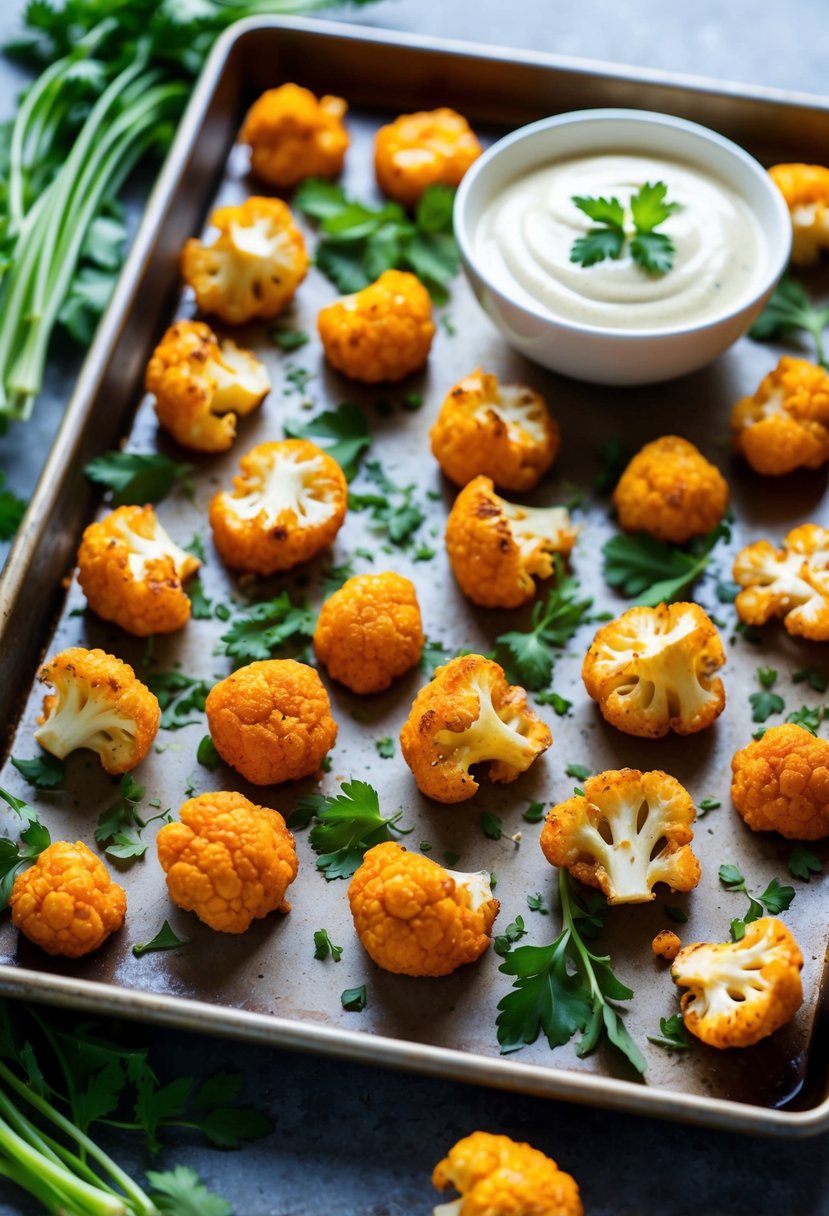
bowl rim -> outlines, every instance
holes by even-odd
[[[556,325],[575,334],[636,342],[670,339],[710,330],[737,316],[773,290],[785,272],[790,259],[792,243],[791,218],[785,199],[761,162],[736,142],[701,124],[662,112],[618,107],[601,107],[563,112],[540,119],[507,133],[482,153],[465,173],[457,190],[453,212],[453,229],[464,267],[471,267],[487,289],[538,320]],[[736,303],[696,323],[635,329],[595,325],[569,319],[551,311],[542,305],[512,293],[508,286],[494,282],[474,252],[467,216],[470,198],[483,171],[512,146],[542,132],[560,127],[609,120],[685,131],[719,147],[744,165],[765,191],[780,220],[781,230],[788,237],[781,242],[778,256],[774,258],[774,246],[770,243],[769,270],[760,285]],[[753,205],[741,190],[736,191],[748,207]]]

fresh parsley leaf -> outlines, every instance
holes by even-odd
[[[813,708],[804,705],[800,709],[790,712],[785,722],[801,726],[816,736],[821,723],[826,713],[825,707],[821,706]]]
[[[479,821],[482,832],[488,838],[496,841],[501,839],[503,835],[503,822],[501,818],[492,812],[484,811],[480,813]]]
[[[811,688],[820,693],[825,692],[829,686],[829,679],[821,672],[814,668],[810,667],[799,670],[791,675],[794,683],[807,682]]]
[[[644,183],[635,195],[631,197],[630,206],[633,222],[638,234],[651,233],[653,229],[661,224],[672,214],[681,208],[678,203],[666,203],[667,187],[664,182]]]
[[[517,683],[532,691],[540,691],[550,684],[556,656],[555,649],[564,647],[583,623],[592,605],[592,599],[588,597],[580,598],[581,587],[573,577],[564,575],[560,562],[557,562],[557,584],[547,592],[546,599],[535,604],[532,611],[531,628],[527,632],[513,631],[498,636],[497,645],[506,651],[504,666],[511,682]]]
[[[541,822],[544,817],[545,803],[538,801],[531,801],[522,815],[522,817],[526,823],[536,823]]]
[[[387,759],[393,758],[395,754],[395,743],[393,737],[388,736],[375,740],[375,747],[380,758]]]
[[[565,769],[565,775],[579,781],[586,781],[591,775],[591,770],[585,766],[574,763],[569,763]]]
[[[210,682],[202,679],[189,677],[178,671],[146,674],[144,681],[157,698],[162,711],[160,725],[163,729],[177,730],[200,721],[200,716],[204,711],[206,698],[212,686]]]
[[[298,803],[293,816],[289,817],[289,824],[293,827],[297,813],[304,816],[310,808],[307,824],[314,816],[318,821],[309,834],[309,842],[318,856],[317,867],[329,881],[339,878],[349,878],[358,868],[366,851],[377,844],[394,839],[395,835],[404,834],[411,830],[396,827],[403,812],[399,811],[385,819],[380,813],[377,791],[364,781],[353,780],[342,784],[342,791],[338,796],[312,795]]]
[[[98,843],[105,846],[106,855],[118,860],[129,861],[144,855],[149,845],[142,839],[141,832],[147,824],[157,819],[168,817],[166,812],[144,820],[139,814],[137,809],[145,794],[145,788],[137,784],[132,774],[127,773],[122,776],[119,788],[119,798],[113,805],[99,815],[94,837]]]
[[[344,402],[334,410],[325,411],[307,421],[296,420],[284,422],[283,429],[287,437],[310,439],[322,447],[341,468],[347,480],[351,481],[356,477],[363,454],[371,445],[371,438],[365,417],[360,407],[351,402]]]
[[[323,594],[328,597],[338,590],[351,578],[356,575],[353,563],[350,559],[337,566],[332,566],[325,572],[322,585]]]
[[[767,341],[800,330],[810,335],[814,344],[816,361],[827,367],[827,357],[823,337],[824,331],[829,324],[829,308],[824,307],[818,308],[813,307],[806,289],[798,282],[785,276],[778,285],[761,315],[749,331],[749,336],[756,341]]]
[[[785,708],[785,702],[779,694],[768,691],[763,691],[750,694],[749,701],[752,707],[752,722],[763,723],[773,714],[778,714],[783,712]]]
[[[347,1011],[363,1011],[367,1005],[367,994],[365,984],[361,986],[344,990],[341,996],[341,1000],[342,1008]]]
[[[195,577],[188,585],[187,593],[191,603],[191,615],[193,619],[200,620],[213,619],[213,605],[211,600],[207,597],[200,577]]]
[[[549,915],[549,911],[544,904],[543,895],[539,892],[527,896],[527,905],[530,911],[538,912],[542,915]]]
[[[715,587],[717,599],[720,603],[725,604],[733,603],[742,588],[737,583],[730,581],[724,581],[718,578]]]
[[[18,497],[9,490],[3,488],[5,481],[5,473],[0,469],[0,541],[4,542],[12,539],[16,532],[21,522],[27,506],[27,502]]]
[[[721,801],[711,796],[703,798],[698,804],[697,809],[697,818],[702,818],[706,814],[721,807]]]
[[[29,760],[11,758],[11,763],[28,783],[39,789],[48,790],[54,789],[62,785],[65,777],[65,769],[62,761],[47,752]]]
[[[629,209],[634,231],[629,247],[632,259],[647,273],[663,274],[672,268],[675,246],[668,235],[652,231],[678,209],[679,204],[666,202],[667,187],[664,182],[646,183],[630,198]],[[626,210],[617,198],[573,196],[572,202],[590,218],[603,226],[590,229],[586,235],[575,240],[570,250],[570,261],[588,267],[607,258],[618,259],[622,254],[627,237],[625,229]]]
[[[624,222],[624,208],[617,198],[613,197],[609,198],[586,196],[573,196],[572,200],[575,206],[595,222],[601,224],[622,229]]]
[[[608,259],[617,260],[623,251],[625,238],[623,230],[614,228],[593,228],[573,242],[570,252],[570,261],[586,268]]]
[[[0,796],[23,821],[26,825],[20,832],[20,845],[5,837],[0,837],[0,910],[7,908],[15,878],[19,873],[28,868],[51,842],[50,834],[47,828],[39,822],[36,810],[1,787]]]
[[[318,960],[323,961],[330,957],[335,962],[339,962],[343,953],[343,947],[333,944],[326,929],[321,929],[314,932],[313,937],[315,949],[314,950],[314,958]]]
[[[197,750],[197,759],[198,763],[211,770],[216,769],[220,762],[220,757],[217,751],[210,734],[204,736],[200,741]]]
[[[806,882],[810,881],[812,875],[823,874],[823,861],[802,844],[798,843],[794,846],[788,860],[788,869],[793,876]]]
[[[273,327],[269,334],[272,341],[282,350],[286,352],[291,352],[300,348],[309,342],[309,338],[308,334],[302,331],[282,329],[278,327]]]
[[[624,441],[618,438],[613,438],[604,442],[599,448],[597,453],[601,467],[601,471],[597,476],[594,483],[594,487],[597,493],[604,495],[611,494],[632,457],[633,453]]]
[[[763,640],[760,632],[755,628],[742,621],[737,621],[734,627],[735,634],[740,636],[748,643],[755,646],[761,646]]]
[[[271,600],[257,604],[243,616],[234,621],[228,631],[221,636],[225,654],[242,662],[258,661],[272,659],[284,646],[305,643],[313,636],[316,619],[307,602],[295,606],[287,590],[283,590],[280,594]]]
[[[782,885],[778,879],[773,878],[759,898],[765,909],[772,915],[776,915],[788,909],[795,897],[795,889],[788,885]]]
[[[686,1028],[681,1014],[677,1013],[669,1017],[660,1018],[660,1035],[648,1036],[648,1041],[670,1052],[689,1049],[692,1045],[692,1039]]]
[[[603,570],[604,578],[611,587],[617,588],[625,595],[636,600],[636,604],[652,607],[679,599],[690,585],[698,580],[707,568],[712,550],[719,540],[730,535],[726,525],[719,525],[710,534],[685,549],[670,546],[646,534],[620,534],[610,539],[603,547],[604,563]]]
[[[421,668],[429,679],[433,677],[437,668],[447,663],[452,656],[441,641],[431,641],[427,638],[422,649],[420,663]]]
[[[776,878],[771,880],[764,892],[756,898],[748,891],[745,878],[739,869],[731,863],[719,867],[719,878],[728,891],[744,893],[749,901],[749,908],[745,915],[731,922],[732,938],[736,941],[743,939],[746,925],[761,918],[765,912],[775,915],[788,909],[794,899],[796,893],[793,887],[781,884]]]
[[[672,268],[675,251],[674,242],[666,235],[661,233],[646,232],[637,234],[630,243],[631,256],[638,265],[649,274],[661,275],[666,273]]]
[[[356,511],[369,510],[374,529],[381,535],[385,534],[393,544],[402,545],[418,530],[426,515],[412,497],[416,487],[414,483],[401,487],[390,481],[379,462],[375,460],[366,462],[365,475],[377,488],[379,493],[349,493],[349,508]]]
[[[519,915],[510,923],[506,927],[504,933],[493,938],[493,948],[496,954],[502,957],[508,954],[513,945],[527,934],[523,918]]]
[[[176,483],[182,483],[184,489],[188,491],[189,477],[193,470],[192,465],[175,461],[161,453],[145,454],[117,451],[110,451],[92,460],[85,467],[84,472],[88,479],[104,486],[112,492],[112,506],[135,505],[158,502],[169,494]]]
[[[140,957],[148,952],[163,951],[183,946],[189,944],[191,939],[179,938],[174,931],[167,920],[165,919],[159,932],[147,943],[133,945],[132,952],[135,957]]]
[[[164,1172],[147,1171],[147,1178],[152,1189],[151,1198],[159,1212],[166,1216],[233,1216],[233,1208],[225,1200],[205,1187],[194,1170],[188,1167],[178,1166],[173,1170]]]
[[[208,561],[203,538],[200,534],[194,533],[189,543],[184,546],[185,551],[196,557],[203,565]]]
[[[446,866],[453,867],[460,859],[460,854],[450,850],[446,850],[443,855]]]
[[[90,345],[99,321],[109,304],[118,278],[116,270],[87,265],[80,268],[72,279],[68,293],[58,313],[58,321],[66,330],[72,339],[80,345]],[[117,262],[120,267],[120,254]]]
[[[550,705],[558,716],[566,716],[574,703],[551,690],[550,691],[538,693],[535,698],[538,705]]]
[[[666,905],[664,911],[669,918],[678,923],[686,923],[688,919],[688,915],[684,909],[677,905]]]
[[[756,673],[758,681],[764,689],[769,689],[773,687],[777,680],[778,674],[777,670],[767,666],[759,666]]]

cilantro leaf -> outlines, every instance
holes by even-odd
[[[768,666],[760,666],[756,672],[758,680],[762,687],[766,689],[772,688],[776,682],[778,677],[778,672],[774,669]]]
[[[555,713],[559,716],[566,716],[574,703],[554,691],[550,690],[536,694],[536,703],[540,705],[548,705],[552,707]]]
[[[732,937],[736,941],[743,939],[746,925],[761,918],[765,912],[775,915],[788,909],[795,897],[796,892],[793,887],[781,884],[776,878],[772,879],[762,894],[755,898],[748,890],[745,878],[737,866],[730,864],[726,864],[719,867],[719,878],[727,891],[744,893],[749,901],[749,908],[745,915],[732,921],[731,926]]]
[[[65,776],[65,771],[63,762],[50,754],[45,753],[29,760],[24,760],[11,757],[11,763],[28,783],[39,789],[49,790],[59,787],[63,783]]]
[[[634,225],[639,235],[650,232],[681,208],[678,203],[666,203],[667,185],[660,181],[655,183],[644,183],[630,201],[630,207]]]
[[[697,806],[697,817],[700,818],[709,812],[721,808],[721,801],[711,796],[702,798]]]
[[[479,821],[482,832],[488,838],[496,841],[501,839],[504,833],[502,819],[494,813],[488,811],[484,811],[480,813]]]
[[[147,1178],[152,1190],[151,1198],[159,1212],[171,1216],[233,1216],[233,1208],[225,1200],[205,1187],[194,1170],[188,1167],[178,1166],[173,1170],[165,1172],[147,1171]]]
[[[363,1011],[367,1005],[367,1000],[366,985],[344,990],[341,996],[341,1000],[342,1008],[347,1011]]]
[[[303,331],[287,330],[279,327],[275,327],[270,331],[269,336],[280,349],[286,352],[291,352],[302,347],[309,342],[309,335]]]
[[[773,714],[778,714],[783,712],[785,708],[785,702],[779,694],[763,690],[765,691],[749,694],[749,701],[752,707],[752,722],[763,723]]]
[[[540,823],[544,817],[545,803],[538,801],[531,801],[522,816],[525,822],[532,823]]]
[[[145,787],[138,785],[130,772],[122,776],[119,788],[119,798],[114,804],[100,814],[95,831],[95,840],[104,847],[108,856],[121,860],[131,860],[144,855],[149,845],[141,837],[141,831],[150,820],[143,820],[136,809],[145,796]]]
[[[20,845],[15,844],[13,840],[0,836],[0,910],[5,909],[8,905],[15,879],[19,873],[28,868],[51,842],[50,834],[47,828],[39,822],[36,810],[0,787],[0,796],[23,821],[27,825],[20,831]]]
[[[349,493],[349,508],[356,511],[369,510],[374,528],[378,533],[386,535],[391,542],[402,545],[416,532],[425,518],[425,514],[412,497],[416,487],[413,483],[400,488],[387,477],[379,461],[366,461],[365,474],[381,493]]]
[[[608,259],[617,260],[621,255],[624,245],[624,234],[621,229],[609,228],[594,228],[575,240],[570,251],[570,261],[586,268]]]
[[[204,711],[206,698],[212,686],[210,682],[203,679],[189,677],[178,671],[145,674],[144,681],[157,698],[162,711],[160,722],[161,729],[177,730],[200,721],[200,716]]]
[[[543,895],[539,892],[527,895],[527,905],[530,911],[538,912],[542,915],[549,915],[549,911],[544,904]]]
[[[318,856],[317,867],[329,881],[339,878],[348,878],[357,870],[366,851],[375,845],[395,838],[394,834],[402,834],[412,830],[395,827],[403,812],[398,811],[388,819],[380,814],[378,794],[372,786],[363,781],[353,780],[342,784],[342,792],[335,797],[316,795],[300,801],[306,808],[313,798],[312,816],[318,820],[309,835],[309,842]],[[300,803],[295,810],[300,811]]]
[[[315,625],[315,615],[306,602],[298,606],[294,605],[287,590],[283,590],[278,596],[271,600],[257,604],[244,616],[234,622],[226,633],[221,636],[225,655],[246,662],[271,659],[280,648],[292,643],[304,643],[313,636]]]
[[[824,331],[829,324],[829,307],[813,308],[805,287],[789,277],[784,277],[779,283],[761,315],[749,331],[749,336],[756,341],[765,341],[787,335],[794,331],[800,330],[810,335],[814,344],[816,360],[827,367],[827,358],[823,338]]]
[[[132,948],[132,952],[135,957],[140,957],[147,952],[163,951],[183,946],[189,944],[190,939],[178,937],[166,919],[165,919],[159,932],[148,942],[141,944],[135,943]]]
[[[519,915],[505,927],[504,933],[493,938],[493,948],[496,954],[503,957],[509,952],[513,945],[527,934],[523,918]]]
[[[324,596],[329,597],[356,574],[351,558],[337,566],[332,566],[325,572],[322,585]]]
[[[565,769],[565,775],[579,781],[586,781],[591,775],[591,770],[585,766],[574,763],[569,763]]]
[[[594,197],[590,196],[573,196],[572,201],[574,205],[596,223],[603,224],[621,229],[624,223],[624,208],[617,198]]]
[[[617,588],[640,605],[652,607],[678,599],[687,588],[703,574],[709,563],[711,551],[719,540],[728,536],[728,528],[719,524],[713,531],[686,550],[670,546],[646,534],[620,534],[610,539],[603,548],[604,562],[603,570],[604,578],[611,587]]]
[[[344,402],[334,410],[326,411],[305,422],[299,420],[287,421],[283,424],[285,435],[291,438],[311,439],[324,449],[340,466],[348,481],[352,481],[357,473],[363,453],[371,446],[371,439],[365,417],[360,407],[351,402]]]
[[[200,741],[197,750],[197,762],[211,770],[217,768],[220,762],[220,758],[213,742],[212,738],[209,734],[204,736]]]
[[[812,875],[823,874],[823,861],[803,845],[799,843],[793,848],[788,860],[788,869],[793,876],[806,882],[810,881]]]
[[[800,670],[792,674],[792,681],[795,683],[806,681],[812,689],[820,693],[825,692],[829,686],[829,679],[821,672],[814,668],[811,667]]]
[[[323,961],[330,957],[335,962],[339,962],[343,953],[343,947],[333,944],[326,929],[321,929],[314,932],[313,937],[315,949],[314,950],[314,958],[318,960]]]
[[[793,901],[796,893],[793,887],[781,884],[778,879],[773,878],[764,891],[758,898],[766,910],[772,915],[776,915],[788,909]]]
[[[679,204],[666,202],[667,187],[664,182],[646,183],[630,198],[629,208],[634,230],[629,247],[632,260],[649,274],[663,274],[672,268],[675,248],[670,236],[652,231],[678,209]],[[618,199],[572,196],[573,203],[590,218],[603,226],[590,229],[587,234],[574,240],[570,253],[570,261],[587,267],[609,258],[618,260],[624,249],[627,237],[625,230],[625,209]]]
[[[799,709],[791,712],[786,719],[786,723],[797,724],[816,736],[821,723],[826,713],[826,708],[822,706],[813,708],[804,705]]]
[[[193,619],[198,620],[213,619],[213,605],[211,600],[207,597],[200,577],[195,577],[189,584],[187,592],[191,602],[191,615]]]
[[[433,677],[437,668],[447,663],[452,656],[441,641],[432,641],[427,638],[424,642],[420,662],[421,669],[429,679]]]
[[[670,1052],[689,1049],[692,1045],[692,1039],[686,1028],[681,1014],[677,1013],[669,1017],[660,1018],[660,1035],[648,1036],[648,1041],[657,1045]]]
[[[630,242],[630,249],[633,260],[649,274],[664,274],[672,268],[675,249],[673,241],[665,234],[649,232],[638,233]]]
[[[193,465],[180,463],[161,453],[143,454],[118,451],[112,451],[95,458],[86,465],[84,471],[88,479],[111,490],[113,506],[138,505],[157,502],[167,496],[177,482],[183,482],[186,491]]]
[[[580,598],[581,587],[573,577],[563,575],[561,565],[557,562],[557,584],[548,591],[546,600],[537,602],[532,609],[531,629],[525,632],[513,631],[497,636],[497,645],[507,651],[504,664],[510,681],[519,684],[532,691],[542,690],[550,684],[556,655],[554,648],[563,648],[584,622],[592,603],[590,597]]]
[[[375,747],[380,758],[385,759],[390,759],[394,757],[395,753],[395,742],[392,736],[386,736],[375,740]]]

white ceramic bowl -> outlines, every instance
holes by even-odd
[[[738,145],[702,126],[664,114],[626,109],[597,109],[561,114],[520,128],[491,146],[466,173],[457,193],[453,220],[464,270],[479,301],[509,343],[534,361],[576,379],[612,385],[646,384],[676,377],[705,366],[745,333],[762,310],[787,265],[791,243],[791,221],[785,202],[763,167]],[[721,180],[739,195],[758,218],[765,242],[765,263],[745,295],[734,304],[702,322],[647,329],[613,329],[572,321],[556,315],[519,288],[495,280],[475,248],[475,234],[486,206],[511,182],[560,160],[618,150],[665,157],[689,164]]]

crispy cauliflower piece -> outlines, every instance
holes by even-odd
[[[222,491],[211,500],[209,518],[215,544],[225,564],[231,569],[267,576],[311,559],[333,542],[345,518],[347,506],[347,482],[339,465],[319,447],[305,439],[260,443],[240,459],[240,475],[234,478],[232,492]]]
[[[494,661],[475,654],[455,658],[437,670],[432,680],[418,693],[400,735],[402,753],[421,792],[441,803],[457,803],[473,797],[479,786],[469,769],[487,762],[489,779],[503,784],[517,779],[552,743],[551,731],[529,706],[524,688],[508,685],[503,669]]]
[[[235,437],[237,417],[246,415],[259,406],[271,387],[266,367],[249,351],[239,347],[230,339],[220,342],[206,323],[180,320],[168,329],[154,351],[146,370],[145,387],[155,398],[155,408],[159,423],[182,446],[201,452],[219,452],[229,449]]]
[[[681,948],[681,940],[675,932],[665,929],[656,934],[651,943],[652,952],[657,957],[669,961],[674,961]]]
[[[478,369],[456,384],[448,393],[430,433],[432,452],[446,476],[462,487],[479,475],[490,476],[495,484],[508,490],[521,492],[532,489],[556,459],[560,445],[559,427],[550,415],[543,397],[524,384],[500,384],[497,376]]]
[[[492,896],[489,873],[456,873],[419,854],[409,853],[398,842],[386,842],[368,850],[350,882],[348,896],[355,929],[363,947],[378,966],[387,971],[412,976],[445,976],[460,966],[474,961],[489,947],[491,930],[500,905]]]
[[[655,883],[664,882],[673,890],[689,891],[698,885],[701,867],[691,847],[696,809],[687,791],[675,778],[661,771],[641,772],[635,769],[609,770],[584,781],[584,796],[576,795],[550,810],[539,841],[543,854],[552,865],[566,868],[578,881],[601,890],[610,905],[653,901]]]
[[[207,697],[205,706],[209,730],[218,754],[252,784],[267,785],[298,779],[317,772],[321,762],[336,740],[337,726],[332,717],[329,698],[317,672],[308,665],[292,660],[266,660],[252,663],[239,669],[213,687]]]
[[[584,1216],[578,1185],[570,1175],[560,1170],[554,1161],[528,1144],[514,1141],[508,1137],[478,1131],[458,1141],[433,1171],[432,1182],[437,1190],[444,1191],[453,1188],[461,1193],[461,1199],[434,1207],[434,1216]]]
[[[113,622],[129,633],[141,637],[178,630],[189,621],[191,605],[182,585],[201,565],[199,559],[178,547],[159,522],[152,506],[121,506],[85,529],[77,556],[78,580],[90,608],[102,619]]]
[[[481,153],[482,148],[466,119],[450,108],[443,107],[432,111],[424,111],[399,116],[395,121],[380,128],[376,133],[374,158],[376,178],[381,190],[389,197],[407,206],[413,206],[429,185],[439,184],[456,187],[469,167]]]
[[[630,532],[643,531],[661,541],[682,545],[694,537],[708,534],[724,516],[729,497],[728,486],[718,469],[706,459],[693,443],[674,435],[667,435],[644,445],[626,467],[613,493],[612,499],[622,528]]]
[[[280,812],[256,805],[237,792],[211,792],[187,800],[180,809],[178,822],[167,823],[158,834],[156,842],[159,861],[166,875],[168,891],[174,904],[185,910],[195,912],[201,921],[214,930],[230,933],[243,933],[255,919],[262,919],[274,910],[291,911],[284,895],[297,874],[298,864],[294,840]]]
[[[334,368],[352,380],[370,383],[399,381],[422,366],[428,357],[435,328],[431,315],[431,302],[427,290],[414,274],[397,270],[385,270],[376,281],[357,293],[342,297],[322,309],[318,315],[318,329],[326,358]]]
[[[709,727],[726,706],[722,681],[713,675],[726,661],[717,628],[698,604],[681,602],[654,608],[634,607],[598,630],[583,662],[582,675],[588,694],[598,702],[601,715],[610,723],[627,734],[658,739],[671,731],[685,736]]]
[[[672,965],[672,977],[678,986],[689,989],[682,995],[681,1006],[685,1025],[689,1032],[710,1046],[720,1049],[751,1046],[771,1034],[793,1018],[803,1000],[800,972],[803,965],[802,955],[791,932],[778,918],[765,917],[748,924],[741,941],[718,944],[696,943],[682,949]]]
[[[797,724],[783,724],[766,730],[760,739],[751,742],[733,755],[731,793],[736,810],[753,831],[776,831],[788,839],[801,840],[816,840],[829,835],[829,743]]]
[[[795,163],[773,165],[768,172],[783,195],[791,214],[793,231],[792,264],[803,266],[818,262],[822,250],[829,249],[829,168],[823,166]]]
[[[253,196],[239,206],[222,207],[212,213],[210,221],[220,234],[210,246],[195,237],[187,240],[182,253],[182,276],[195,293],[198,309],[203,312],[216,315],[229,324],[243,324],[252,320],[273,318],[285,309],[307,273],[308,257],[303,238],[287,205],[279,199]]]
[[[328,95],[318,98],[309,90],[291,82],[263,93],[249,110],[239,136],[240,142],[249,145],[251,150],[251,167],[255,175],[277,190],[290,189],[309,176],[334,177],[341,172],[349,138],[343,120],[348,107],[343,99]]]
[[[785,475],[800,467],[818,468],[829,460],[829,374],[823,369],[803,359],[784,356],[773,371],[763,379],[754,395],[743,398],[733,406],[731,425],[735,450],[742,455],[757,473],[769,476]]]
[[[44,697],[41,724],[33,737],[47,751],[61,760],[80,747],[97,753],[106,772],[114,775],[133,770],[147,754],[158,731],[160,711],[157,699],[136,676],[132,667],[102,649],[67,648],[49,660],[38,672],[38,680],[54,687],[55,693]]]
[[[126,910],[126,897],[123,888],[112,880],[102,861],[82,842],[57,841],[49,845],[29,868],[17,874],[9,900],[13,924],[23,935],[50,955],[78,958],[98,949],[111,934],[123,926]]]
[[[316,657],[327,669],[330,676],[358,694],[379,693],[419,661],[424,640],[421,616],[414,586],[410,580],[392,572],[351,577],[326,600],[320,611],[313,639]]]
[[[788,633],[815,641],[829,641],[829,529],[808,523],[793,530],[784,538],[782,549],[777,550],[766,540],[758,541],[740,551],[734,561],[733,578],[743,589],[736,597],[735,606],[741,620],[751,625],[763,625],[773,617],[782,617]]]
[[[565,507],[534,508],[512,503],[498,496],[489,477],[481,476],[471,481],[458,495],[447,519],[445,543],[455,578],[465,595],[481,607],[514,608],[530,601],[536,593],[534,578],[545,579],[553,575],[556,555],[568,556],[578,534]]]

